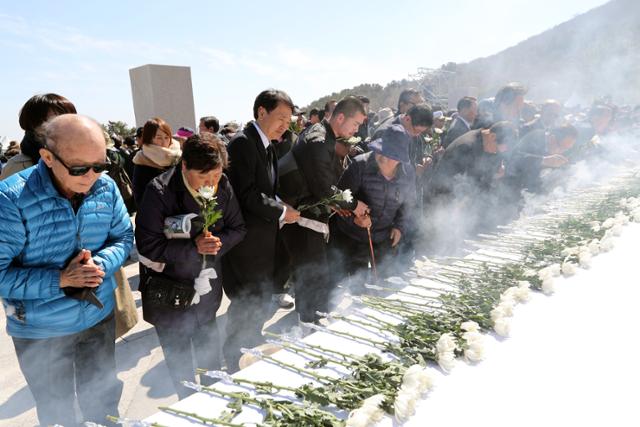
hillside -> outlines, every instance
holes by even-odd
[[[414,87],[423,89],[433,104],[435,95],[446,98],[449,94],[454,100],[463,94],[473,94],[482,97],[492,97],[499,87],[508,81],[520,81],[530,89],[527,98],[538,101],[553,97],[569,104],[588,104],[596,97],[611,95],[615,103],[640,103],[640,0],[615,0],[598,7],[489,57],[479,58],[468,63],[458,64],[450,63],[437,70],[420,70],[421,77],[415,80],[395,81],[384,87],[377,85],[362,85],[323,97],[309,104],[321,108],[328,99],[336,99],[349,94],[367,95],[372,101],[372,109],[395,105],[399,93],[405,88]]]

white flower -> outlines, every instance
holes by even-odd
[[[623,226],[620,224],[615,224],[611,229],[612,234],[615,236],[619,236],[621,235],[623,230]]]
[[[627,225],[629,222],[629,217],[622,212],[618,212],[615,217],[616,224],[625,225]]]
[[[343,200],[348,203],[350,203],[353,201],[353,197],[352,193],[350,189],[346,189],[342,191],[342,196],[341,194],[342,200]]]
[[[491,312],[492,319],[498,317],[509,317],[513,316],[513,310],[516,304],[517,304],[515,299],[503,299]]]
[[[519,302],[524,303],[529,301],[530,299],[531,293],[529,287],[520,286],[516,288],[516,298]]]
[[[402,387],[411,388],[415,389],[418,395],[422,395],[433,387],[433,379],[426,368],[423,367],[418,364],[414,364],[407,369],[403,377]]]
[[[417,400],[417,394],[415,389],[407,388],[403,386],[399,390],[394,403],[394,412],[396,420],[402,423],[412,416],[415,412],[415,407]]]
[[[552,264],[539,270],[537,275],[540,280],[545,280],[543,279],[549,278],[556,277],[560,275],[561,265],[556,263],[557,264]]]
[[[588,268],[590,267],[591,259],[592,258],[591,253],[587,250],[583,250],[585,251],[582,251],[578,254],[579,264],[582,268]]]
[[[465,321],[467,322],[463,322],[460,326],[461,329],[467,332],[479,332],[480,328],[479,324],[474,321]]]
[[[510,333],[510,326],[511,326],[508,318],[506,318],[502,317],[495,320],[494,321],[494,329],[497,334],[503,337],[508,337]]]
[[[555,291],[553,278],[547,278],[543,280],[542,281],[542,290],[545,295],[550,295],[554,293]]]
[[[198,189],[199,196],[200,195],[203,199],[207,200],[211,200],[214,198],[215,194],[215,187],[211,186],[203,186]]]
[[[591,226],[592,231],[596,232],[600,231],[601,227],[599,222],[595,221],[593,221],[588,224]]]
[[[518,287],[523,288],[527,288],[528,290],[531,286],[531,284],[527,281],[526,281],[520,280],[522,281],[518,281]]]
[[[455,366],[456,362],[455,355],[452,350],[447,352],[438,353],[437,358],[438,363],[441,368],[446,372],[450,372]]]
[[[500,302],[510,302],[514,305],[516,304],[517,296],[516,297],[517,287],[508,287],[500,296]]]
[[[600,245],[598,240],[596,239],[594,239],[587,245],[589,250],[593,256],[599,254],[600,250]]]
[[[449,332],[441,335],[436,344],[436,349],[438,353],[452,352],[456,350],[457,346],[456,342],[453,336]]]
[[[569,262],[564,262],[562,265],[562,274],[566,277],[568,277],[573,275],[577,272],[576,264]]]
[[[612,218],[607,218],[602,224],[602,228],[608,229],[614,226],[615,224],[615,220]]]
[[[614,241],[612,238],[608,237],[602,237],[604,238],[600,240],[600,250],[603,252],[607,252],[614,248]]]
[[[467,332],[462,335],[467,344],[467,348],[464,351],[464,355],[467,360],[472,362],[476,362],[482,360],[484,356],[484,339],[483,335],[477,332]]]
[[[357,409],[350,412],[346,424],[347,427],[366,427],[382,419],[384,415],[384,410],[380,407],[385,398],[383,394],[377,394],[364,400],[360,408]]]

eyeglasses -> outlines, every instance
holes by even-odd
[[[68,166],[54,151],[49,148],[46,148],[68,171],[69,175],[74,176],[82,176],[87,174],[91,169],[98,174],[103,172],[107,169],[110,164],[107,159],[107,163],[102,163],[83,166]]]

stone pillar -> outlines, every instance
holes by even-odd
[[[180,127],[189,127],[196,130],[196,124],[190,67],[147,64],[139,67],[129,69],[136,126],[143,126],[146,121],[153,117],[159,117],[165,120],[171,127],[174,132]]]

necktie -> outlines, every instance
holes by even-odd
[[[266,147],[266,158],[267,166],[266,164],[267,173],[271,186],[274,186],[275,182],[274,181],[274,173],[273,162],[274,158],[273,147],[270,145]]]

